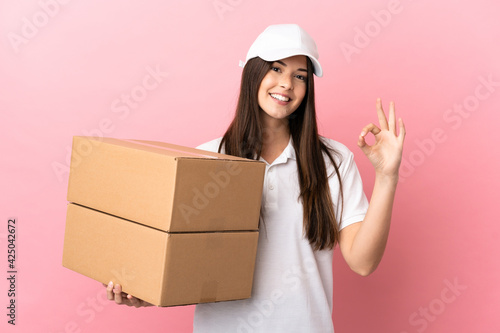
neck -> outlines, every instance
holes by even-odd
[[[273,160],[278,157],[288,144],[290,137],[290,132],[289,128],[288,119],[275,119],[270,117],[266,117],[265,122],[263,118],[263,143],[262,152],[261,156],[269,163],[272,163]]]
[[[268,117],[270,118],[263,122],[263,145],[264,147],[268,146],[281,145],[285,142],[288,143],[290,134],[288,119],[275,119]]]

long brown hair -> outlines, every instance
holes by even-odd
[[[327,169],[323,155],[328,156],[334,168],[340,187],[340,198],[344,197],[338,166],[331,154],[340,155],[331,148],[327,147],[318,135],[315,105],[313,69],[311,61],[307,57],[307,87],[306,94],[300,106],[288,118],[290,131],[296,156],[300,189],[299,197],[302,201],[303,207],[303,215],[304,231],[311,245],[315,250],[332,249],[338,241],[339,233],[339,222],[334,214],[333,204],[328,183]],[[240,89],[240,93],[234,119],[224,135],[219,148],[219,153],[223,146],[226,154],[252,159],[259,159],[262,152],[264,131],[260,116],[261,110],[258,103],[258,92],[261,82],[270,69],[273,63],[265,61],[257,57],[248,61],[243,70]]]

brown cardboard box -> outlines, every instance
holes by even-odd
[[[265,164],[261,162],[164,143],[145,141],[122,140],[107,138],[74,137],[67,200],[72,202],[169,232],[189,232],[235,230],[257,230],[258,226]]]
[[[168,306],[250,298],[258,236],[258,228],[265,163],[158,142],[84,137],[74,137],[68,192],[68,207],[63,254],[63,266],[104,283],[111,281],[122,285],[124,291],[158,306]]]
[[[250,298],[252,287],[254,264],[257,247],[258,232],[214,232],[192,233],[169,233],[74,204],[68,205],[63,258],[63,266],[106,284],[110,281],[121,284],[124,291],[153,304],[161,306],[169,306]]]

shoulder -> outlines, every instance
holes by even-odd
[[[345,145],[331,139],[321,138],[323,142],[329,149],[337,167],[335,167],[329,158],[325,156],[325,164],[327,167],[327,172],[330,188],[336,196],[336,190],[340,184],[337,182],[341,179],[343,209],[346,215],[342,215],[348,222],[343,222],[346,227],[351,219],[357,222],[362,220],[368,205],[363,189],[363,182],[354,158],[354,153],[349,150]],[[333,193],[331,198],[334,198]]]
[[[338,167],[339,174],[342,179],[350,178],[358,173],[358,169],[354,158],[354,154],[351,150],[341,143],[337,141],[328,138],[320,137],[322,141],[325,145],[329,151],[335,163],[336,168],[329,159],[324,152],[324,158],[327,169],[327,173],[329,177],[336,174],[336,170]]]
[[[219,146],[222,139],[222,137],[219,137],[219,138],[206,142],[196,147],[196,149],[204,150],[214,152],[218,152]]]
[[[342,164],[343,161],[347,161],[353,158],[354,154],[343,144],[339,142],[332,139],[320,136],[320,140],[324,143],[327,148],[332,155],[332,156],[337,163]]]

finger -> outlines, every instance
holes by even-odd
[[[381,131],[375,124],[371,123],[370,124],[366,126],[363,128],[361,133],[360,136],[364,138],[367,134],[371,132],[374,135],[376,135],[380,133]]]
[[[361,133],[358,139],[358,145],[362,150],[365,154],[368,154],[371,147],[366,142],[365,137],[368,133],[372,133],[375,135],[379,134],[381,131],[377,126],[372,123],[363,128]]]
[[[123,301],[121,286],[118,284],[116,284],[113,290],[114,294],[114,299],[116,303],[121,304]]]
[[[371,147],[366,142],[363,136],[360,136],[358,140],[358,146],[362,151],[364,154],[368,155],[370,153]]]
[[[360,135],[358,139],[358,143],[357,143],[360,148],[362,148],[367,145],[366,140],[365,142],[364,136]]]
[[[398,139],[402,145],[403,141],[404,143],[404,139],[406,135],[406,131],[404,123],[402,119],[400,117],[399,119],[399,127],[400,131],[399,134]]]
[[[141,307],[141,300],[138,299],[129,294],[128,296],[127,294],[127,298],[131,306],[137,307],[135,308]]]
[[[388,125],[386,117],[382,107],[382,103],[380,98],[377,98],[376,105],[377,111],[380,127],[383,130],[388,130]]]
[[[107,299],[110,300],[114,300],[113,283],[111,280],[106,287],[107,295]]]
[[[395,108],[395,104],[392,100],[390,103],[389,110],[389,122],[388,120],[389,130],[390,132],[395,134],[396,136],[396,127]]]

